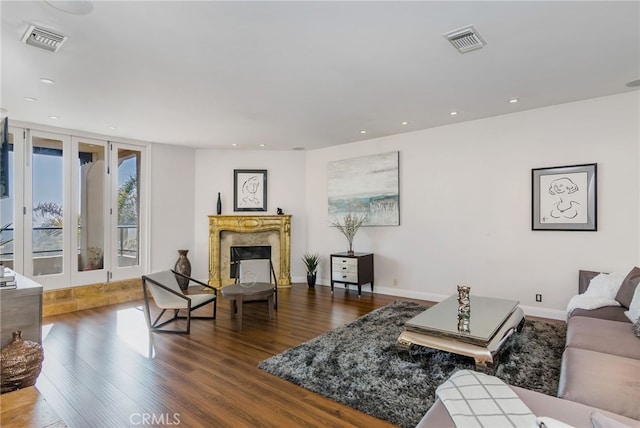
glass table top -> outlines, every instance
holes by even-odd
[[[519,301],[496,298],[492,298],[470,295],[470,315],[464,329],[459,329],[458,306],[457,295],[453,295],[407,321],[404,326],[407,331],[445,337],[449,337],[466,342],[482,345],[488,343],[517,307]]]

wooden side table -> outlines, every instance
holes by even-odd
[[[333,294],[334,283],[339,283],[355,285],[358,287],[358,296],[361,297],[361,289],[363,284],[370,283],[372,294],[374,286],[374,262],[372,253],[358,253],[350,254],[344,252],[331,254],[330,260],[331,266],[331,291]]]

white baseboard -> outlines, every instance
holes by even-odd
[[[435,302],[439,302],[448,297],[448,295],[412,291],[388,287],[374,287],[374,292],[378,294],[382,294],[428,301]],[[543,308],[520,305],[526,316],[533,316],[543,318],[566,321],[566,311],[547,308]],[[297,278],[291,280],[296,283],[300,282],[306,283],[306,277],[301,279]],[[317,280],[316,286],[325,286],[329,287],[331,285]],[[363,291],[370,291],[370,285],[363,286]],[[339,284],[338,287],[344,287],[344,284]],[[350,287],[355,288],[355,286]]]

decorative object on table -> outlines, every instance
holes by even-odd
[[[468,318],[470,317],[470,286],[461,286],[457,286],[458,313],[459,317]]]
[[[366,222],[367,214],[361,215],[353,213],[346,213],[343,218],[342,221],[338,220],[331,222],[332,226],[337,228],[346,238],[350,247],[347,252],[350,256],[354,254],[353,247],[353,240],[360,227]]]
[[[0,265],[0,289],[13,289],[17,288],[16,277],[11,270],[7,269],[6,272],[3,265]]]
[[[310,288],[314,287],[316,282],[316,274],[320,259],[320,255],[317,253],[305,253],[302,258],[306,268],[307,272],[307,283]]]
[[[404,322],[426,310],[426,306],[410,301],[397,301],[391,304],[375,310],[356,320],[260,362],[259,368],[309,390],[401,427],[415,427],[434,402],[436,388],[458,369],[474,369],[474,359],[417,345],[409,351],[399,351],[394,343],[403,329]],[[565,347],[566,323],[526,320],[522,332],[509,338],[502,349],[496,375],[508,384],[526,388],[555,397],[558,389],[562,356]]]
[[[267,211],[267,170],[246,170],[234,170],[234,211]]]
[[[400,224],[399,198],[399,151],[390,152],[330,162],[328,163],[327,174],[328,211],[329,219],[338,218],[350,212],[359,212],[367,214],[367,226],[396,226]]]
[[[189,285],[189,279],[185,277],[190,277],[191,273],[191,265],[189,260],[187,257],[188,250],[178,250],[179,256],[174,267],[175,271],[185,276],[183,277],[176,274],[176,279],[180,287],[183,291],[187,289]]]
[[[597,163],[590,164],[532,169],[532,230],[593,231],[597,231]]]
[[[221,215],[222,211],[221,195],[220,192],[218,192],[216,209],[217,215]]]
[[[41,371],[44,355],[42,346],[35,342],[23,340],[21,331],[15,331],[13,334],[13,341],[1,349],[0,364],[0,374],[1,394],[34,385]]]
[[[279,206],[277,209],[277,214],[279,215],[283,215],[284,213],[284,212]]]
[[[458,325],[457,327],[459,332],[471,333],[470,332],[470,317],[467,315],[462,314],[458,314]]]
[[[104,264],[103,259],[103,249],[95,246],[90,246],[87,250],[87,265],[83,269],[84,271],[88,271],[102,269]]]

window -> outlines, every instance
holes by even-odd
[[[48,289],[103,282],[140,276],[144,270],[144,255],[145,235],[142,231],[146,200],[143,189],[146,146],[123,144],[40,131],[10,128],[9,174],[10,196],[0,200],[0,212],[4,228],[0,234],[0,257],[5,264],[40,282]],[[24,245],[19,245],[18,236],[24,236]]]

